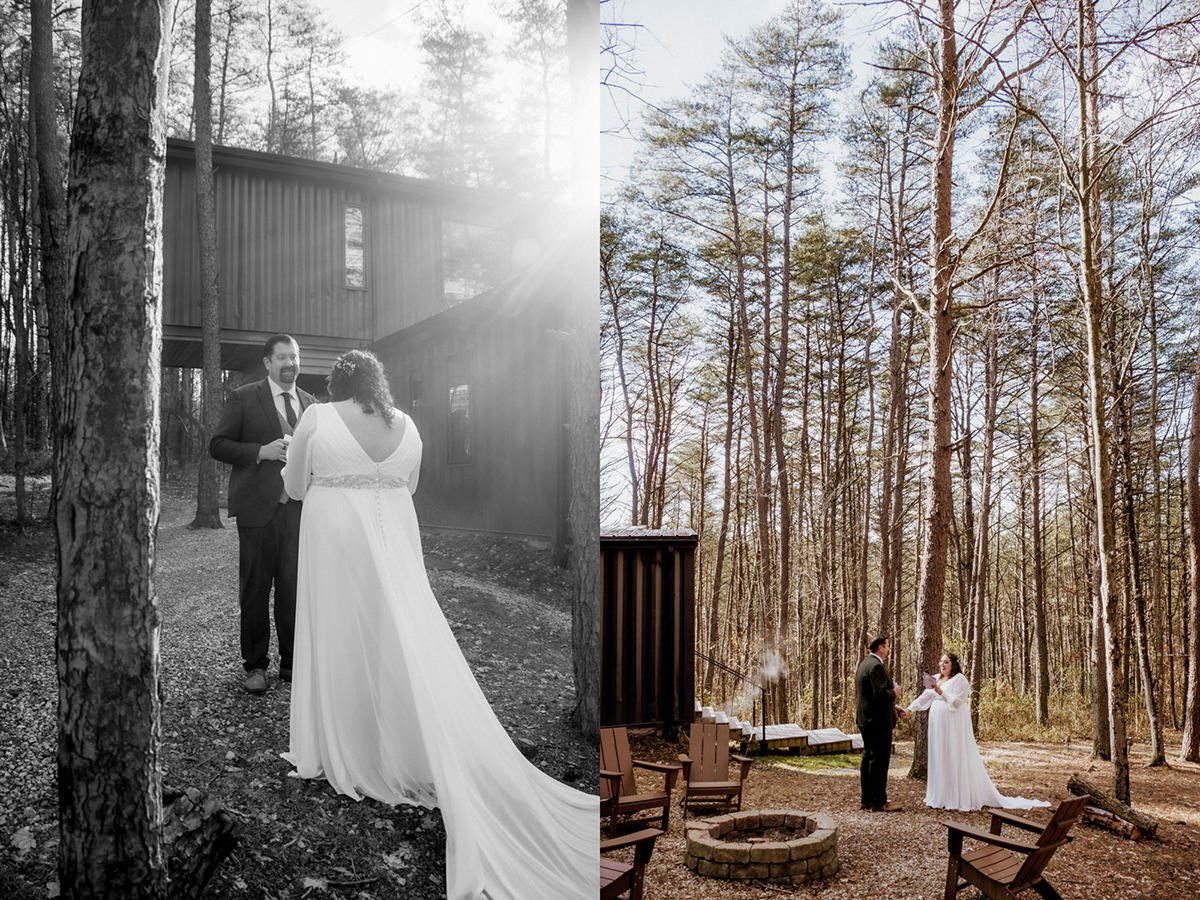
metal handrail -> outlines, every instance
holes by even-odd
[[[766,716],[765,687],[745,674],[699,651],[694,651],[694,655],[708,661],[717,667],[747,683],[759,688],[761,702],[760,706],[762,715],[761,720],[762,735],[760,741],[763,752],[767,749],[766,740]],[[751,721],[756,717],[752,706]]]

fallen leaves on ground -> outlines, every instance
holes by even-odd
[[[991,818],[984,812],[963,813],[927,808],[923,802],[925,783],[906,777],[912,758],[912,743],[898,741],[889,776],[889,800],[903,804],[902,812],[878,813],[860,810],[858,757],[840,756],[841,766],[833,769],[823,757],[766,757],[754,761],[741,809],[789,809],[830,814],[837,823],[840,872],[826,881],[797,887],[763,882],[737,882],[699,876],[684,865],[685,839],[676,788],[668,833],[657,840],[646,874],[646,896],[655,900],[763,900],[786,897],[850,900],[867,896],[929,900],[943,897],[947,866],[947,835],[940,821],[957,821],[987,832]],[[1045,876],[1064,898],[1200,898],[1200,765],[1172,760],[1168,767],[1148,768],[1148,747],[1135,744],[1130,758],[1134,807],[1161,820],[1160,841],[1128,841],[1109,832],[1077,824],[1072,831],[1074,840],[1056,853]],[[1065,784],[1073,772],[1090,772],[1093,780],[1103,784],[1110,780],[1111,764],[1088,758],[1088,746],[992,742],[981,745],[985,762],[1000,792],[1056,802],[1069,797]],[[633,757],[672,763],[683,747],[645,735],[634,742]],[[642,790],[662,790],[662,776],[637,772]],[[1042,823],[1050,817],[1048,809],[1018,813]],[[689,809],[688,819],[702,819],[720,810]],[[972,887],[957,895],[964,900],[982,896]],[[632,850],[612,854],[631,861]],[[1178,733],[1167,737],[1177,749]]]
[[[231,519],[222,530],[189,530],[195,481],[166,485],[157,544],[157,588],[161,610],[162,768],[166,785],[203,787],[243,821],[238,848],[216,873],[209,897],[289,900],[335,897],[365,900],[427,900],[445,895],[445,833],[438,812],[340,797],[325,782],[288,778],[290,766],[278,755],[287,748],[289,688],[272,674],[266,695],[252,696],[243,692],[237,633],[237,532]],[[597,750],[566,723],[574,701],[570,647],[570,576],[552,563],[550,550],[484,535],[424,535],[432,587],[498,718],[541,770],[594,793]],[[52,531],[42,525],[21,531],[0,525],[0,634],[0,698],[5,712],[0,744],[0,897],[11,900],[58,897],[54,635],[55,601]],[[12,519],[11,498],[0,483],[0,520]]]

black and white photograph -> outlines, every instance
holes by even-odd
[[[15,0],[0,5],[0,684],[0,896],[7,898],[314,898],[594,899],[599,876],[598,715],[599,549],[598,180],[599,6],[594,0],[160,0],[154,2]]]

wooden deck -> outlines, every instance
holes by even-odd
[[[796,753],[803,755],[819,755],[862,752],[863,744],[860,734],[846,734],[837,728],[811,729],[806,730],[795,724],[766,725],[764,750],[763,726],[741,721],[736,717],[710,707],[702,707],[697,701],[695,710],[696,722],[726,722],[730,725],[731,737],[741,745],[744,752],[754,754]]]

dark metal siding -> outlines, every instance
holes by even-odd
[[[217,164],[216,172],[222,328],[254,332],[282,331],[372,341],[435,314],[444,306],[441,287],[441,211],[429,201],[386,191],[373,192],[341,180],[323,180],[294,173]],[[172,155],[168,161],[165,192],[164,325],[200,325],[198,242],[195,217],[194,162]],[[366,291],[344,288],[343,212],[347,203],[364,207]]]
[[[601,590],[602,594],[600,716],[601,726],[636,725],[658,725],[668,727],[692,721],[694,709],[694,576],[696,536],[690,533],[665,536],[651,531],[640,535],[630,529],[601,535]]]
[[[414,498],[420,520],[424,526],[499,532],[554,542],[561,541],[565,500],[563,496],[565,385],[564,349],[553,328],[554,304],[529,305],[517,315],[490,314],[486,300],[471,310],[457,309],[410,329],[375,348],[387,368],[396,403],[412,415],[422,436],[424,454],[419,487]],[[449,462],[449,387],[456,367],[469,384],[472,424],[472,462],[453,465]],[[413,377],[421,379],[421,402],[413,409]]]

